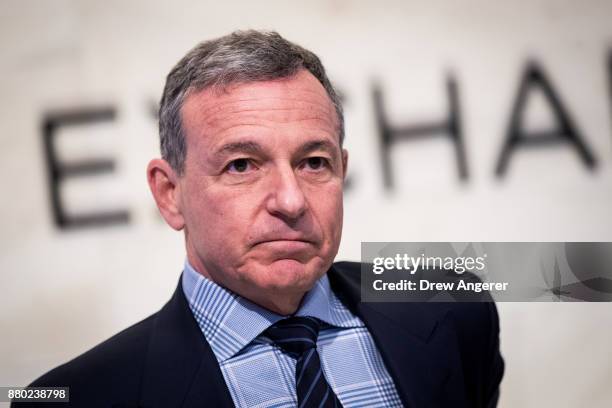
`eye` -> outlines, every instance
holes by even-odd
[[[305,167],[306,167],[311,170],[319,170],[327,165],[327,161],[325,158],[321,157],[310,157],[306,159],[305,163]]]
[[[229,163],[226,169],[230,172],[233,173],[244,173],[248,171],[252,166],[252,165],[248,159],[244,158],[240,158],[234,160]]]

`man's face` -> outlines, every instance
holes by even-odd
[[[184,221],[188,258],[194,267],[218,283],[250,299],[277,294],[303,293],[311,288],[330,266],[337,252],[341,237],[343,210],[342,189],[346,163],[346,153],[339,145],[337,117],[332,103],[323,87],[309,72],[302,70],[296,76],[286,79],[235,85],[224,92],[207,89],[189,96],[182,107],[182,123],[187,143],[187,152],[184,175],[179,178],[179,208]]]

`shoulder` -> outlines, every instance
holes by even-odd
[[[137,400],[138,395],[126,395],[139,389],[150,336],[156,315],[154,314],[117,334],[70,361],[44,374],[28,386],[32,387],[53,386],[70,386],[70,399],[72,404],[78,406],[80,401],[86,401],[91,406],[103,406],[114,400]]]

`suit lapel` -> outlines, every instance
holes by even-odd
[[[215,357],[190,311],[179,279],[179,284],[172,298],[156,315],[146,359],[141,398],[141,405],[145,407],[153,406],[168,407],[193,407],[198,406],[233,407],[234,405]]]
[[[355,314],[363,320],[374,340],[388,370],[394,381],[403,403],[406,407],[435,407],[449,406],[460,407],[465,405],[462,384],[463,380],[456,336],[452,323],[446,317],[440,306],[429,302],[426,307],[418,303],[360,303],[360,268],[349,268],[343,263],[332,267],[328,274],[332,288],[341,301]]]

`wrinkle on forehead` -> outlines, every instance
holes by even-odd
[[[273,126],[284,123],[310,121],[326,128],[331,128],[336,134],[339,124],[334,105],[323,87],[315,77],[307,71],[303,70],[295,76],[278,80],[235,84],[229,87],[223,93],[211,88],[188,95],[182,109],[182,120],[186,133],[201,136],[207,130],[217,132],[225,131],[237,125],[260,121],[262,125]]]

